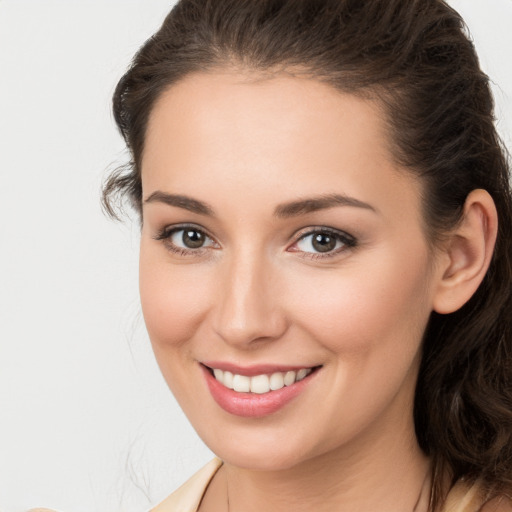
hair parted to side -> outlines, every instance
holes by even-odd
[[[417,437],[423,450],[432,458],[434,488],[433,511],[443,498],[442,479],[449,472],[453,482],[463,477],[470,481],[480,479],[490,492],[512,493],[512,206],[507,157],[494,127],[493,104],[487,76],[483,73],[461,17],[442,0],[258,0],[181,0],[172,10],[157,33],[144,44],[116,88],[113,100],[115,120],[131,153],[131,162],[112,174],[105,184],[103,200],[106,210],[115,217],[115,199],[127,195],[137,212],[142,213],[141,163],[149,114],[162,92],[190,73],[226,68],[244,69],[273,74],[284,71],[326,82],[340,91],[372,97],[385,106],[396,161],[424,180],[424,217],[429,239],[433,244],[460,220],[465,199],[474,188],[487,189],[496,204],[499,220],[498,238],[493,259],[485,279],[471,300],[457,312],[446,315],[432,314],[425,336],[414,410]]]

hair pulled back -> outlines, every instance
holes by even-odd
[[[135,209],[141,214],[141,166],[146,128],[151,111],[162,92],[190,73],[229,68],[252,70],[270,75],[284,71],[326,82],[341,91],[377,99],[385,106],[395,159],[424,182],[423,210],[428,239],[434,244],[460,220],[466,196],[477,187],[488,191],[497,206],[499,225],[496,248],[488,273],[472,299],[457,312],[446,315],[432,314],[424,337],[422,361],[417,384],[414,410],[416,431],[421,448],[433,459],[434,506],[440,501],[443,475],[450,474],[452,482],[463,477],[471,481],[479,478],[488,491],[512,493],[512,205],[507,160],[494,126],[493,103],[487,76],[483,73],[461,17],[441,0],[181,0],[171,11],[159,31],[145,43],[118,84],[113,99],[114,118],[131,154],[131,162],[112,174],[104,185],[104,206],[115,217],[114,198],[127,195]]]

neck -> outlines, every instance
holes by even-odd
[[[356,510],[360,512],[373,512],[377,509],[381,512],[427,512],[429,497],[429,491],[422,493],[422,489],[430,488],[426,479],[429,472],[429,461],[421,452],[415,440],[411,439],[404,454],[402,437],[399,451],[396,447],[384,446],[364,455],[359,451],[355,460],[340,453],[334,452],[308,460],[306,466],[273,472],[260,472],[242,469],[226,465],[225,476],[231,512],[273,511],[292,510],[298,512],[314,510],[318,512],[337,510]]]

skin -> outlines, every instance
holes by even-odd
[[[475,291],[487,267],[493,242],[492,200],[479,190],[467,204],[467,222],[442,250],[432,250],[427,243],[421,211],[421,183],[398,166],[392,157],[384,116],[378,104],[339,92],[316,81],[285,76],[264,79],[227,71],[191,75],[165,92],[156,103],[149,121],[142,164],[143,214],[140,260],[140,289],[144,318],[161,372],[192,424],[207,445],[225,462],[211,483],[200,510],[226,511],[228,492],[230,511],[295,510],[422,511],[428,507],[428,460],[417,446],[412,413],[422,336],[431,312],[455,310]],[[260,418],[243,418],[227,413],[215,403],[205,383],[200,361],[226,361],[243,366],[268,363],[320,368],[300,395],[276,413]],[[287,216],[275,216],[278,206],[307,198],[320,198],[333,194],[348,196],[368,206],[337,205]],[[306,234],[323,226],[348,234],[354,245],[339,242],[331,253],[318,255]],[[173,251],[182,243],[181,232],[162,240],[162,230],[185,223],[207,234],[205,247]],[[185,196],[206,204],[212,212],[207,214],[154,199],[155,192]]]

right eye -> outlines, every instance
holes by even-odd
[[[204,233],[196,229],[181,229],[176,231],[175,231],[169,236],[169,240],[178,247],[192,249],[197,249],[203,247],[208,242],[206,241],[211,241]]]
[[[181,254],[188,254],[207,248],[217,246],[216,242],[203,231],[201,229],[191,226],[182,226],[180,227],[168,227],[161,231],[155,238],[164,241],[167,248],[174,252]]]

